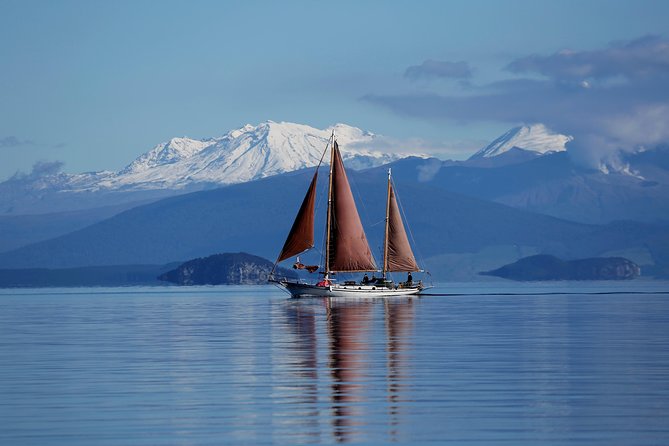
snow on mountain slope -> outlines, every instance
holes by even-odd
[[[356,147],[372,143],[376,135],[341,123],[327,129],[320,130],[306,125],[268,121],[255,126],[248,125],[232,131],[221,137],[205,140],[178,138],[157,146],[149,152],[141,156],[118,174],[101,183],[106,187],[113,189],[132,186],[142,188],[182,188],[195,183],[229,184],[243,182],[317,165],[333,129],[341,146],[344,160],[350,160],[352,167],[362,168],[380,165],[408,155],[386,154],[376,151],[363,150]]]
[[[522,126],[513,128],[502,135],[470,157],[470,159],[487,158],[496,156],[508,151],[514,147],[543,154],[553,152],[566,151],[565,145],[574,138],[552,132],[542,124],[534,124],[529,126]]]
[[[175,163],[188,158],[198,153],[211,144],[213,140],[196,140],[185,138],[172,138],[170,141],[159,144],[151,150],[140,156],[119,173],[124,174],[141,171],[162,165]]]
[[[256,126],[248,125],[231,131],[221,137],[206,139],[174,138],[158,145],[140,156],[119,172],[98,172],[70,175],[59,173],[58,186],[63,190],[75,191],[181,189],[196,185],[239,183],[317,165],[334,129],[345,162],[350,168],[361,169],[381,165],[408,156],[422,156],[417,154],[391,154],[363,148],[372,146],[377,136],[372,133],[340,123],[323,130],[300,124],[267,121]]]

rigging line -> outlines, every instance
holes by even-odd
[[[322,153],[321,157],[316,167],[316,172],[317,172],[322,164],[324,157],[327,152],[328,148],[330,147],[333,136],[332,134],[329,139],[327,141],[325,148]],[[320,209],[323,200],[322,197],[317,195],[316,209]]]
[[[322,153],[321,157],[315,171],[318,171],[322,163],[327,152],[333,141],[334,137],[334,129],[332,133],[328,140],[327,140],[325,148]],[[317,210],[321,209],[324,200],[322,194],[320,195],[317,194],[317,200],[315,210],[315,214]],[[322,251],[314,247],[317,245],[314,242],[314,246],[311,248],[316,250],[321,258],[323,257]],[[326,237],[322,235],[322,240],[323,240],[322,244],[324,247]]]
[[[328,150],[332,143],[334,136],[334,129],[327,142],[316,169],[318,170],[320,167]],[[328,201],[328,197],[322,193],[317,195],[317,199],[316,208],[315,212],[323,207],[323,203]],[[326,241],[325,230],[322,236],[322,241],[321,245],[324,249]],[[322,259],[324,255],[324,250],[320,250],[316,249]],[[314,245],[315,248],[315,242]]]
[[[313,248],[311,248],[315,250],[317,254],[321,257],[324,255],[323,251],[315,247]],[[321,266],[320,264],[319,266]]]
[[[365,203],[365,202],[355,179],[349,176],[349,183],[352,187],[354,195],[355,195],[354,199],[357,198],[356,203],[360,203],[362,210],[363,216],[363,220],[368,223],[370,220]],[[368,226],[370,225],[362,225],[364,226]]]
[[[318,169],[321,165],[324,159],[324,157],[327,152],[328,148],[330,145],[334,137],[334,129],[330,137],[327,142],[324,150],[322,154],[318,164],[316,168],[318,171]]]

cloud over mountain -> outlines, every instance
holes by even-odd
[[[613,43],[604,48],[586,51],[565,50],[549,55],[530,55],[511,61],[505,68],[510,74],[509,78],[483,85],[468,85],[461,94],[441,94],[435,90],[427,93],[423,90],[407,94],[368,94],[363,99],[401,114],[431,120],[480,121],[498,121],[512,123],[542,122],[559,133],[574,135],[574,141],[568,145],[570,156],[588,166],[597,167],[602,163],[615,164],[621,151],[630,151],[642,147],[650,147],[669,141],[669,72],[669,39],[658,36],[647,36],[631,41]]]
[[[16,181],[27,182],[32,181],[49,176],[52,176],[60,173],[64,165],[63,161],[39,161],[33,164],[31,172],[29,173],[18,172],[11,177],[7,182],[18,182]]]

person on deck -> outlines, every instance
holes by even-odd
[[[411,272],[408,272],[408,275],[406,284],[409,286],[413,285],[412,284],[412,276]]]
[[[368,284],[369,282],[369,278],[367,274],[365,273],[363,278],[362,280],[362,284]]]

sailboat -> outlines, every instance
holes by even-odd
[[[318,171],[328,148],[331,148],[325,242],[322,270],[319,274],[324,276],[314,284],[270,275],[270,280],[286,290],[294,297],[312,296],[335,297],[386,297],[418,294],[427,287],[420,281],[414,282],[411,273],[422,271],[415,260],[401,216],[395,193],[390,170],[388,170],[386,211],[382,269],[378,269],[371,252],[353,197],[337,141],[333,132],[315,172],[297,215],[275,264],[302,253],[314,247],[314,219]],[[336,273],[382,272],[381,278],[371,280],[365,275],[362,281],[336,281]],[[407,281],[396,283],[388,278],[388,273],[403,272],[408,274]],[[311,266],[303,265],[298,259],[293,268],[306,269],[310,272],[320,269],[318,265]]]

